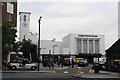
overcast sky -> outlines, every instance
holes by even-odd
[[[61,41],[63,37],[70,33],[87,34],[101,34],[105,35],[105,47],[106,49],[110,47],[118,38],[118,3],[116,2],[41,2],[37,1],[39,2],[20,2],[18,7],[20,12],[31,12],[31,20],[30,27],[33,32],[38,32],[38,20],[40,16],[42,16],[41,25],[41,36],[42,40],[47,40],[55,38]]]

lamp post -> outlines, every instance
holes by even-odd
[[[38,43],[38,70],[39,72],[40,62],[40,25],[41,23],[40,22],[42,17],[40,15],[39,21],[38,19],[39,26],[39,30]]]
[[[54,64],[55,60],[54,55],[55,47],[58,45],[53,45],[53,70],[54,68]]]

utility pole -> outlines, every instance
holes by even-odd
[[[38,44],[38,70],[39,72],[40,62],[40,25],[41,23],[40,22],[42,17],[40,15],[39,21],[38,19],[39,25],[39,31]]]

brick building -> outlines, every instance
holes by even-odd
[[[2,7],[2,23],[7,22],[11,23],[12,24],[16,27],[17,27],[17,0],[12,1],[12,0],[5,2],[3,1],[1,5]]]

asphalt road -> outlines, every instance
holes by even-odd
[[[24,72],[26,71],[18,72],[9,72],[5,73],[7,72],[2,73],[2,77],[3,79],[1,80],[83,80],[83,79],[84,78],[78,77],[80,78],[77,78],[73,76],[77,74],[77,67],[73,68],[69,67],[60,68],[62,67],[57,67],[54,69],[49,69],[45,68],[41,70],[45,70],[42,72]],[[87,66],[89,67],[82,67],[82,72],[84,73],[88,73],[90,70],[92,65]],[[99,79],[84,79],[84,80],[101,80]],[[103,80],[107,80],[108,79],[102,79],[102,80]],[[45,71],[50,71],[48,72],[43,72]],[[110,76],[112,75],[108,75],[108,77]],[[113,79],[109,79],[109,80],[113,80]],[[114,79],[114,80],[118,80],[116,79]],[[64,73],[67,72],[69,73]],[[19,71],[18,69],[17,71]]]
[[[60,70],[54,69],[56,70],[49,70],[49,72],[33,72],[35,73],[31,72],[12,72],[8,73],[10,72],[4,73],[2,73],[2,77],[5,78],[72,78],[72,74],[73,76],[76,72],[75,71],[77,70],[73,69],[69,69],[65,70],[58,69]],[[67,74],[63,72],[67,71],[68,73]]]
[[[57,67],[54,69],[50,69],[42,68],[42,70],[43,72],[38,72],[34,73],[30,72],[25,72],[23,71],[24,72],[19,72],[19,71],[21,71],[22,70],[17,70],[18,72],[11,72],[3,73],[2,72],[2,77],[5,78],[72,78],[74,77],[72,76],[77,74],[77,66],[75,66],[75,68],[68,67],[60,68],[62,67]],[[87,73],[88,73],[91,68],[91,66],[87,67],[83,67],[82,69],[82,72]],[[44,72],[45,71],[50,71],[48,72]],[[67,72],[69,73],[64,73]]]

